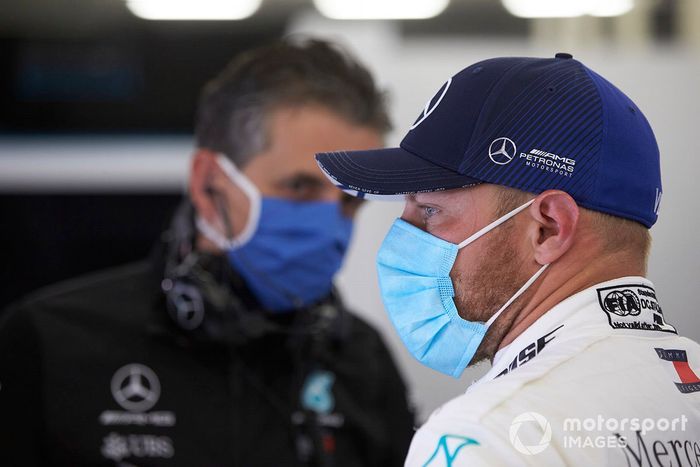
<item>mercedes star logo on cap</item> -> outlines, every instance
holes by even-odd
[[[501,137],[493,141],[489,147],[489,157],[495,164],[503,165],[507,164],[515,157],[517,149],[515,143],[510,139],[506,137]]]

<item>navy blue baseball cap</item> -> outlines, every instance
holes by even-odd
[[[316,155],[320,167],[341,189],[355,196],[370,198],[460,188],[482,183],[498,184],[534,193],[556,188],[568,192],[582,207],[637,221],[650,228],[656,221],[662,191],[658,145],[648,121],[639,109],[622,91],[568,54],[561,53],[550,59],[513,57],[489,59],[467,67],[446,81],[426,105],[398,147],[363,151],[321,153]]]

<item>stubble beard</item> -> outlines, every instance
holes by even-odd
[[[507,226],[501,230],[497,231],[483,239],[488,243],[482,248],[483,253],[478,259],[476,264],[469,267],[470,272],[458,271],[453,274],[455,293],[454,301],[460,316],[464,319],[470,321],[485,322],[507,302],[528,279],[523,270],[523,262],[519,257],[510,238],[513,229]],[[481,361],[493,359],[500,343],[510,328],[517,314],[513,311],[518,309],[519,298],[505,310],[501,316],[489,328],[469,365],[473,365]]]

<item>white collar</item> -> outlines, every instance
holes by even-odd
[[[657,335],[661,333],[676,332],[674,327],[664,322],[652,282],[645,278],[637,276],[627,276],[594,285],[569,297],[552,308],[531,325],[511,343],[496,353],[491,370],[477,382],[488,381],[511,372],[534,359],[545,349],[555,348],[568,340],[575,339],[599,340],[614,333],[627,333],[652,332]]]

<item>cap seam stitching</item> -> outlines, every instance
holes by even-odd
[[[600,201],[600,168],[603,163],[602,153],[606,143],[608,134],[608,114],[601,90],[597,82],[591,74],[591,70],[579,63],[581,67],[593,84],[600,102],[602,117],[602,131],[600,148],[598,152],[598,160],[594,170],[595,170],[593,194],[593,199],[596,200],[597,205]]]
[[[522,68],[528,63],[523,61],[519,63],[515,63],[504,71],[497,81],[493,82],[488,90],[486,98],[482,104],[476,122],[468,139],[468,143],[462,154],[462,158],[463,160],[471,148],[474,136],[476,132],[480,127],[482,122],[484,109],[489,101],[491,100],[494,89],[504,80],[506,75],[516,68]],[[458,169],[458,170],[462,170],[463,161]]]

